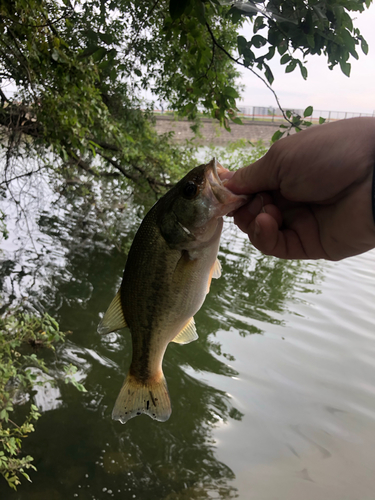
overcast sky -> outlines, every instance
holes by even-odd
[[[351,59],[352,68],[350,79],[341,72],[340,66],[336,66],[332,71],[328,69],[327,61],[325,55],[310,57],[307,65],[308,77],[305,82],[302,77],[298,68],[292,73],[285,74],[285,66],[281,67],[276,60],[270,64],[275,80],[272,86],[276,92],[284,108],[304,109],[309,105],[314,106],[314,115],[317,110],[330,111],[343,111],[363,113],[375,113],[375,6],[373,3],[370,8],[363,13],[356,16],[354,26],[359,28],[362,34],[369,44],[369,52],[366,57],[358,47],[359,60]],[[237,104],[241,106],[277,106],[273,96],[263,83],[254,76],[248,70],[243,69],[241,81],[246,87],[242,101]],[[251,37],[251,28],[249,28],[247,39]]]

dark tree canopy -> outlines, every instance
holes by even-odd
[[[279,58],[288,73],[299,67],[303,77],[307,77],[305,59],[312,54],[325,55],[330,69],[338,64],[347,76],[350,72],[350,57],[358,58],[358,45],[367,54],[367,44],[352,22],[351,13],[363,12],[370,0],[276,0],[231,2],[215,0],[88,0],[2,0],[0,6],[0,82],[2,142],[8,149],[8,154],[36,154],[42,158],[47,151],[60,159],[54,166],[63,171],[82,169],[94,175],[119,175],[136,182],[144,179],[156,190],[178,176],[176,166],[184,164],[185,154],[171,145],[167,136],[158,137],[152,127],[152,104],[145,102],[143,95],[153,95],[155,101],[193,120],[197,118],[198,110],[206,112],[227,128],[232,121],[238,122],[236,115],[236,102],[241,90],[237,80],[239,64],[265,78],[268,85],[272,85],[273,77],[269,64],[270,59]],[[252,24],[253,36],[248,40],[238,31],[247,20]],[[8,95],[4,87],[10,83],[17,91]]]

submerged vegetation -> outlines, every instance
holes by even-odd
[[[34,424],[40,416],[37,406],[33,404],[31,394],[35,387],[58,382],[57,375],[45,377],[50,372],[39,351],[47,349],[55,351],[55,345],[65,340],[65,334],[59,330],[59,325],[53,318],[46,313],[42,316],[18,311],[8,311],[0,317],[0,473],[14,490],[20,483],[20,478],[24,477],[30,481],[30,477],[26,471],[30,469],[37,470],[32,463],[33,459],[30,455],[22,456],[22,442],[34,429]],[[84,386],[75,380],[74,375],[76,368],[72,365],[65,365],[63,378],[66,383],[72,383],[79,391],[85,391]],[[22,415],[14,422],[12,415],[15,405],[22,402],[26,407]]]

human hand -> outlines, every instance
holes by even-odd
[[[285,259],[319,259],[338,260],[364,252],[375,247],[375,225],[372,210],[372,184],[375,159],[375,118],[355,118],[313,127],[276,142],[263,158],[251,165],[238,170],[226,183],[227,188],[238,194],[256,194],[250,203],[240,208],[234,215],[234,221],[249,237],[254,246],[264,253]]]

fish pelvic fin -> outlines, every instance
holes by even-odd
[[[222,271],[222,267],[220,262],[217,257],[216,260],[213,266],[212,271],[212,278],[214,278],[216,279],[221,277]]]
[[[145,414],[156,420],[163,422],[169,419],[171,412],[171,403],[165,377],[161,371],[156,381],[154,378],[144,382],[137,380],[134,376],[129,373],[124,382],[116,401],[112,414],[112,418],[119,421],[124,424],[133,417],[143,414]]]
[[[173,342],[181,344],[185,344],[189,343],[198,339],[198,334],[197,334],[195,325],[194,318],[192,317],[185,326],[176,336],[172,341]]]
[[[102,335],[107,334],[125,327],[127,326],[126,320],[125,320],[122,307],[120,290],[119,290],[109,306],[104,316],[98,325],[97,332]]]
[[[222,269],[220,261],[219,261],[217,257],[210,271],[209,277],[207,285],[207,294],[209,293],[212,279],[214,278],[216,279],[221,277]]]

